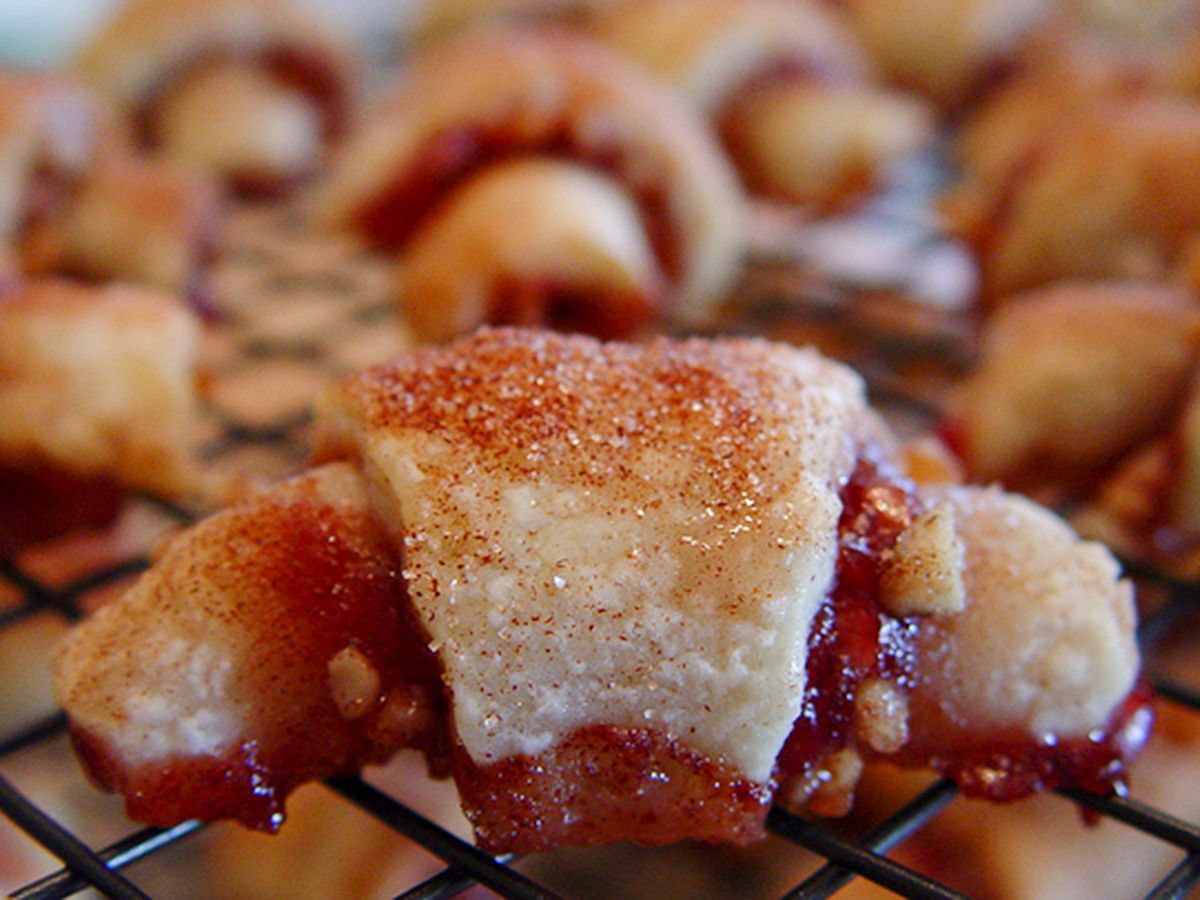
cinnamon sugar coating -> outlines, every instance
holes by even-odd
[[[389,527],[403,544],[409,592],[445,663],[459,737],[478,763],[542,751],[580,726],[597,721],[623,727],[655,725],[709,756],[726,758],[753,781],[765,781],[800,706],[805,676],[796,654],[833,577],[839,484],[850,474],[856,421],[866,416],[859,379],[811,352],[789,351],[760,341],[656,341],[641,347],[502,330],[480,333],[442,350],[419,349],[398,363],[368,371],[326,397],[326,442],[360,457]]]
[[[1064,523],[1025,501],[980,489],[919,487],[904,476],[891,435],[864,404],[861,380],[817,353],[753,340],[669,341],[634,346],[506,328],[414,352],[334,386],[319,403],[319,459],[335,460],[185,531],[124,598],[73,633],[58,662],[59,691],[85,762],[102,785],[124,791],[136,816],[163,824],[191,816],[234,817],[260,828],[277,827],[284,795],[298,784],[418,745],[453,774],[481,844],[494,852],[611,841],[754,840],[773,798],[807,803],[826,815],[846,812],[865,758],[942,766],[977,794],[982,771],[992,794],[1010,798],[1059,783],[1109,787],[1144,740],[1143,698],[1129,695],[1137,664],[1129,589],[1106,550],[1079,542]],[[995,757],[1018,759],[1012,774]]]

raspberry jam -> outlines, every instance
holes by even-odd
[[[72,532],[104,529],[116,521],[127,492],[114,481],[106,476],[80,474],[43,462],[31,462],[25,465],[0,465],[0,555],[9,555],[26,546],[56,538]]]
[[[816,614],[809,639],[806,685],[802,710],[778,758],[779,771],[786,775],[802,774],[827,755],[847,745],[852,736],[854,705],[859,687],[868,677],[883,677],[902,689],[911,686],[915,666],[912,651],[916,621],[895,618],[880,608],[880,576],[898,538],[919,512],[909,487],[882,463],[867,457],[859,462],[842,494],[843,511],[838,524],[839,546],[834,586],[829,599]]]

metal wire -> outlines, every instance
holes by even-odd
[[[945,885],[892,860],[886,855],[940,814],[958,793],[950,782],[942,779],[862,838],[854,841],[819,823],[804,820],[776,807],[767,818],[771,831],[826,858],[828,864],[784,894],[789,899],[827,897],[857,877],[865,877],[908,897],[941,898],[962,896]],[[20,900],[67,897],[89,885],[113,897],[147,896],[120,871],[198,834],[204,826],[190,821],[170,829],[142,828],[100,849],[90,847],[9,781],[0,776],[0,811],[61,860],[63,868],[12,892]],[[327,783],[337,794],[444,861],[446,869],[417,885],[396,885],[398,896],[423,899],[451,897],[479,882],[505,898],[554,898],[555,892],[511,867],[512,857],[493,858],[455,837],[395,798],[356,778],[337,778]],[[1178,847],[1186,855],[1147,896],[1158,898],[1181,897],[1200,884],[1200,827],[1134,800],[1063,789],[1060,797]],[[134,555],[91,571],[62,586],[48,585],[13,560],[0,560],[0,585],[7,584],[20,598],[18,604],[0,613],[0,630],[16,627],[31,616],[49,610],[71,621],[81,616],[81,599],[90,592],[119,582],[147,567],[145,555]],[[1169,598],[1162,609],[1144,621],[1140,638],[1149,655],[1152,680],[1162,702],[1180,705],[1200,715],[1200,689],[1154,671],[1151,651],[1158,640],[1180,616],[1195,608],[1196,588],[1139,567],[1134,574],[1154,582]],[[217,413],[218,436],[207,445],[204,456],[211,459],[251,447],[271,447],[300,458],[306,417],[292,414],[268,423],[248,423]],[[64,735],[65,718],[56,712],[13,733],[0,733],[0,760]],[[330,365],[319,346],[311,342],[276,342],[250,341],[243,349],[251,357],[297,359],[316,366]],[[906,394],[895,383],[876,385],[876,393],[916,415],[929,415],[928,401]],[[181,525],[193,520],[193,512],[160,498],[143,497],[139,500]],[[352,314],[366,323],[379,314],[377,307],[362,307]]]

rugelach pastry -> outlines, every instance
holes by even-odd
[[[611,51],[565,30],[489,29],[442,43],[422,52],[343,149],[318,195],[323,220],[332,228],[356,232],[370,247],[399,255],[398,292],[401,307],[420,339],[440,342],[484,324],[545,325],[607,337],[629,336],[667,315],[685,323],[703,320],[739,271],[744,243],[744,200],[734,174],[708,130],[683,100]]]
[[[865,57],[838,13],[815,2],[780,0],[635,0],[615,6],[598,20],[596,30],[611,45],[676,86],[717,126],[744,182],[752,192],[825,212],[841,207],[877,183],[887,165],[915,151],[932,139],[933,114],[923,102],[875,84]]]
[[[404,746],[425,749],[435,771],[452,773],[479,845],[493,853],[625,840],[654,844],[686,839],[742,843],[760,838],[773,800],[833,815],[847,810],[865,758],[884,758],[949,773],[968,794],[1008,800],[1063,783],[1111,790],[1146,737],[1150,717],[1139,681],[1131,589],[1106,549],[1080,541],[1063,521],[1028,501],[991,489],[913,483],[889,432],[866,406],[858,377],[814,352],[749,340],[610,344],[534,331],[497,330],[413,353],[337,385],[319,404],[319,466],[182,532],[127,594],[71,633],[57,659],[57,686],[81,758],[99,785],[123,792],[131,816],[155,824],[228,817],[267,831],[281,825],[286,795],[301,783],[386,759]]]
[[[1196,383],[1200,353],[1200,306],[1186,291],[1133,283],[1080,283],[1044,289],[1006,302],[986,325],[980,363],[955,392],[948,406],[943,433],[962,458],[970,478],[1038,492],[1077,507],[1075,521],[1081,529],[1130,555],[1190,576],[1200,572],[1200,507],[1200,411]]]
[[[413,0],[403,11],[405,30],[417,42],[440,39],[466,28],[497,22],[561,23],[587,25],[597,13],[614,4],[619,0]]]
[[[1062,279],[1190,279],[1200,230],[1200,189],[1192,176],[1200,162],[1200,104],[1182,97],[1154,95],[1104,100],[1044,131],[1039,141],[1002,151],[978,170],[977,177],[965,183],[949,201],[952,226],[971,241],[979,258],[984,298],[989,303],[1021,291]]]
[[[87,287],[60,281],[33,282],[0,299],[0,498],[0,554],[73,530],[105,526],[117,513],[127,490],[142,490],[172,497],[187,496],[198,488],[191,433],[195,411],[195,365],[200,330],[193,314],[173,297],[128,286]]]
[[[83,49],[76,64],[84,79],[130,120],[136,143],[217,177],[245,195],[277,194],[315,172],[323,162],[328,147],[346,131],[356,89],[357,69],[353,47],[341,30],[310,6],[293,0],[132,0],[126,1]]]
[[[1056,6],[1049,0],[861,0],[844,0],[843,4],[855,30],[882,75],[893,84],[926,95],[948,110],[957,110],[970,102],[1017,62],[1029,35],[1042,24]]]
[[[91,281],[123,280],[198,298],[205,260],[211,249],[219,207],[217,191],[207,180],[164,161],[151,160],[135,154],[94,95],[66,79],[54,76],[12,71],[0,73],[0,238],[15,276],[67,275]]]

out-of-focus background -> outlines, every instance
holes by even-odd
[[[37,3],[27,3],[20,0],[0,0],[0,64],[42,66],[65,62],[110,11],[120,5],[116,0],[47,0]],[[305,0],[326,14],[341,15],[359,33],[381,44],[391,35],[401,31],[409,3],[405,0],[339,0],[335,3]]]

